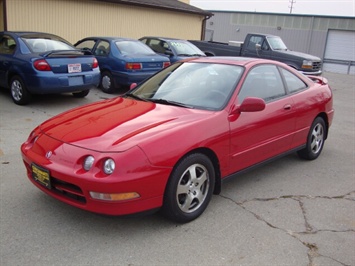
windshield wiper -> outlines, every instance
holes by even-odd
[[[137,100],[144,101],[145,101],[146,103],[147,99],[142,98],[134,94],[130,93],[128,93],[124,94],[124,95],[132,98]]]
[[[184,104],[179,102],[171,101],[172,100],[160,99],[162,98],[158,99],[150,98],[151,99],[146,99],[152,102],[157,103],[176,106],[187,108],[193,108],[193,106]]]

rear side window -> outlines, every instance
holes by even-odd
[[[102,56],[108,56],[108,55],[110,51],[110,46],[109,42],[105,41],[99,41],[99,42],[94,52],[95,55]]]
[[[76,44],[76,48],[80,48],[79,49],[92,51],[93,48],[95,44],[95,41],[93,40],[87,40],[85,41],[84,41],[80,43],[77,46]]]
[[[286,85],[289,92],[292,93],[303,90],[307,88],[307,84],[306,84],[299,78],[295,75],[285,69],[282,68],[281,71],[285,79]]]
[[[3,54],[13,54],[15,50],[16,46],[16,43],[14,39],[10,36],[5,35],[1,35],[0,38],[0,53]]]

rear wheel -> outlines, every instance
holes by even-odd
[[[87,96],[89,94],[90,90],[86,90],[84,91],[76,92],[72,93],[75,98],[83,98]]]
[[[202,154],[197,153],[189,155],[184,158],[177,164],[172,173],[168,182],[164,196],[164,200],[162,210],[166,217],[176,222],[184,223],[192,221],[201,215],[204,211],[209,203],[213,193],[215,178],[215,172],[212,163],[208,157]]]
[[[302,159],[312,160],[316,159],[320,154],[323,148],[326,135],[326,128],[325,123],[323,118],[319,117],[317,117],[313,122],[308,135],[307,140],[306,147],[298,152],[299,157],[304,158]]]
[[[10,82],[10,85],[11,95],[14,102],[15,103],[19,105],[26,105],[31,99],[31,95],[28,91],[22,79],[18,76],[13,76]]]
[[[110,72],[106,71],[104,71],[101,75],[101,79],[100,86],[101,90],[106,93],[113,93],[114,91],[114,87],[112,74]]]

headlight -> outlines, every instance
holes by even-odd
[[[89,155],[91,156],[87,156],[84,161],[83,164],[83,168],[87,171],[89,171],[93,165],[95,160],[93,156]]]
[[[115,169],[115,164],[114,160],[109,158],[104,161],[103,170],[105,174],[109,174],[108,175],[113,173]]]
[[[312,68],[313,66],[313,62],[309,60],[303,60],[302,68]]]

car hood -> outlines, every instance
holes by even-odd
[[[54,117],[40,125],[41,132],[48,136],[65,143],[87,149],[102,152],[118,152],[126,150],[150,138],[158,136],[160,134],[166,134],[166,130],[174,130],[189,123],[209,117],[210,111],[197,110],[180,107],[159,104],[118,97],[77,108]]]
[[[320,61],[322,60],[318,57],[308,54],[300,52],[288,50],[275,50],[276,52],[290,55],[294,55],[292,56],[303,58],[305,60]]]

